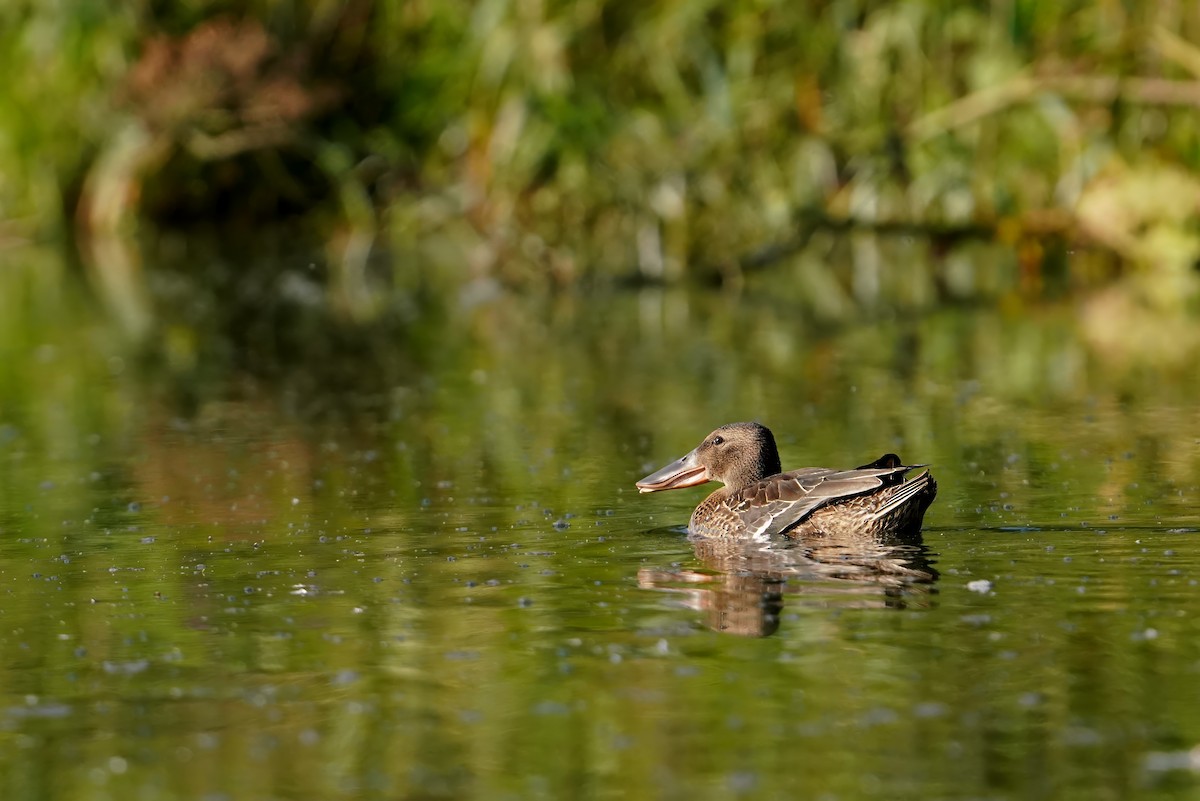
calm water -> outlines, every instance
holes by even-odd
[[[1200,795],[1200,445],[1195,376],[1120,371],[1078,334],[1071,308],[1012,316],[982,310],[938,312],[835,327],[797,314],[769,293],[690,295],[650,292],[523,302],[501,297],[410,316],[368,341],[342,329],[314,336],[269,310],[235,324],[182,303],[148,357],[130,350],[79,290],[52,290],[26,275],[0,292],[0,796],[6,799],[215,799],[1194,798]],[[774,427],[786,466],[859,464],[889,450],[933,466],[941,486],[920,547],[898,549],[804,545],[730,554],[692,546],[682,527],[704,489],[638,496],[633,480],[690,448],[714,425],[750,417]]]

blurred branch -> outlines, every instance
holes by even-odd
[[[153,320],[153,309],[144,281],[140,252],[133,243],[132,231],[144,177],[164,159],[170,148],[163,140],[153,135],[137,120],[129,120],[113,136],[88,171],[77,209],[77,229],[81,245],[80,252],[96,291],[131,339],[137,342],[149,334]]]
[[[1121,101],[1146,105],[1200,107],[1200,81],[1112,76],[1039,76],[1021,75],[1004,84],[975,92],[917,119],[909,128],[910,135],[918,142],[927,140],[1000,112],[1041,95],[1054,94],[1073,101],[1106,104]]]
[[[1195,78],[1200,78],[1200,49],[1164,28],[1160,27],[1154,31],[1153,41],[1159,53],[1166,59],[1192,74]]]
[[[735,270],[720,270],[725,278],[741,273],[748,273],[767,268],[803,250],[816,232],[825,231],[840,233],[866,232],[883,236],[915,236],[946,244],[969,239],[1015,241],[1025,237],[1056,236],[1073,239],[1080,236],[1074,216],[1063,210],[1043,209],[1024,214],[1019,217],[1006,217],[988,221],[974,221],[963,223],[947,223],[904,220],[868,220],[853,218],[838,218],[815,214],[806,215],[797,222],[798,233],[793,239],[769,244],[750,253],[738,260]]]
[[[1028,75],[1021,75],[1005,84],[980,90],[927,114],[913,122],[909,129],[910,135],[919,142],[971,123],[1028,99],[1038,91],[1038,83]]]

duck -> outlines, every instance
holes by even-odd
[[[793,539],[823,536],[845,538],[903,539],[920,533],[925,512],[936,496],[938,486],[928,468],[908,479],[906,474],[929,465],[905,465],[894,452],[853,469],[807,467],[783,473],[774,434],[758,422],[740,422],[719,426],[689,453],[641,479],[634,484],[641,494],[691,487],[714,481],[725,485],[705,498],[692,513],[688,527],[691,537],[765,541],[779,535]]]

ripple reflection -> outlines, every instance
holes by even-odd
[[[777,632],[785,603],[824,607],[912,609],[929,607],[938,575],[932,564],[931,553],[918,534],[901,540],[863,536],[822,537],[764,543],[689,538],[700,567],[643,568],[637,573],[640,588],[676,594],[687,608],[703,612],[705,625],[718,632],[751,637],[767,637]]]

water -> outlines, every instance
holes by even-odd
[[[48,292],[29,276],[6,285],[0,414],[0,786],[11,799],[778,798],[1194,798],[1200,790],[1200,511],[1200,420],[1194,412],[1195,376],[1117,370],[1077,333],[1070,308],[1019,317],[961,309],[831,328],[752,290],[740,296],[646,292],[523,301],[503,297],[406,319],[369,341],[337,328],[314,340],[297,323],[274,339],[181,313],[148,359],[125,345],[81,291]],[[889,450],[933,466],[941,488],[920,546],[895,549],[804,545],[728,554],[689,542],[682,526],[704,489],[638,496],[632,482],[692,446],[716,424],[749,417],[774,426],[786,466],[859,464]]]

